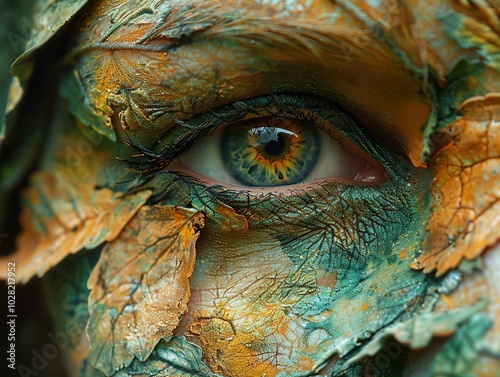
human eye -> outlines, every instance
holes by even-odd
[[[315,181],[333,180],[357,183],[382,183],[385,179],[384,170],[371,156],[342,133],[359,127],[346,112],[325,99],[305,94],[287,94],[256,98],[248,101],[253,111],[242,119],[219,128],[195,142],[189,150],[171,163],[169,169],[185,173],[211,184],[222,184],[227,187],[242,188],[253,190],[258,188],[270,190],[278,186],[289,189],[306,182],[311,185]]]

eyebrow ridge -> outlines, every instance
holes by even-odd
[[[234,39],[250,48],[265,47],[276,49],[285,49],[289,52],[294,51],[298,57],[303,55],[306,51],[325,64],[333,58],[356,60],[360,61],[367,58],[378,60],[381,65],[385,59],[394,59],[392,52],[378,40],[371,30],[360,22],[359,27],[336,23],[327,17],[332,15],[327,13],[324,18],[307,24],[308,19],[304,19],[305,23],[299,27],[293,11],[286,17],[276,16],[276,10],[268,6],[249,6],[243,11],[239,9],[227,9],[232,2],[223,5],[219,2],[206,1],[200,3],[174,6],[166,3],[146,6],[125,17],[128,2],[108,11],[110,19],[120,19],[119,23],[114,25],[105,35],[80,47],[69,56],[73,57],[87,50],[133,50],[157,52],[167,52],[186,45],[205,40],[224,39]],[[139,23],[136,19],[139,15],[151,17],[145,30],[134,30]],[[130,35],[133,30],[135,36],[133,41],[123,41],[123,35]],[[295,12],[297,17],[301,12]]]

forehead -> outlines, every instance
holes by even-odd
[[[436,3],[429,1],[343,1],[314,0],[292,1],[189,1],[184,0],[145,2],[115,0],[91,2],[81,14],[78,24],[77,45],[71,57],[74,61],[72,79],[87,100],[76,115],[83,121],[114,140],[126,139],[126,133],[138,136],[145,144],[152,143],[177,127],[179,122],[215,108],[240,100],[271,93],[304,92],[325,97],[343,106],[367,126],[368,130],[381,138],[391,135],[416,166],[420,165],[423,134],[426,123],[433,120],[433,100],[436,88],[444,83],[446,75],[457,62],[469,54],[450,34],[446,19],[454,15],[458,17],[474,10],[450,1]]]
[[[364,34],[369,34],[366,39],[403,48],[409,60],[417,66],[426,63],[443,73],[436,60],[432,61],[427,50],[433,49],[432,53],[439,55],[440,63],[449,68],[453,61],[462,56],[463,52],[456,43],[447,43],[452,39],[445,29],[445,16],[486,14],[494,9],[477,9],[471,5],[466,7],[462,2],[446,0],[437,3],[429,0],[408,0],[404,1],[388,0],[285,0],[216,0],[212,1],[180,0],[148,2],[142,1],[115,0],[111,1],[92,1],[83,25],[91,28],[89,37],[113,41],[149,43],[160,38],[175,40],[181,38],[213,38],[228,35],[250,37],[264,34],[268,39],[278,34],[286,40],[292,32],[301,35],[309,31],[315,33],[308,38],[326,37],[341,33],[355,39]]]

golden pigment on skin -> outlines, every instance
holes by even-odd
[[[494,1],[357,0],[229,1],[38,1],[34,10],[33,29],[23,54],[14,62],[1,144],[2,196],[20,205],[6,205],[2,217],[19,220],[16,243],[0,264],[16,261],[18,282],[41,281],[59,333],[70,323],[75,324],[63,353],[68,376],[205,376],[401,376],[452,375],[494,376],[500,369],[500,308],[498,227],[500,220],[500,94],[500,10]],[[28,376],[33,366],[21,364],[17,372]]]

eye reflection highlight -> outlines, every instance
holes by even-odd
[[[324,125],[319,126],[308,120],[291,117],[267,116],[247,119],[225,126],[202,138],[187,152],[171,165],[170,169],[188,174],[209,184],[223,184],[228,186],[271,188],[281,186],[293,186],[320,179],[324,180],[329,179],[347,182],[376,184],[385,182],[385,170],[365,152],[345,137],[333,130],[326,131]]]

